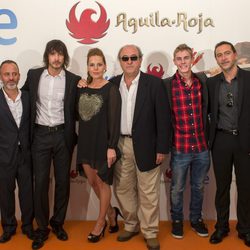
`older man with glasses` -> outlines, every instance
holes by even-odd
[[[123,74],[111,79],[119,88],[122,99],[121,124],[121,134],[118,145],[121,152],[121,158],[115,167],[114,180],[114,190],[124,217],[125,223],[124,229],[118,236],[118,241],[127,241],[138,234],[140,228],[149,250],[159,250],[160,246],[157,238],[159,219],[160,174],[160,169],[159,165],[163,162],[165,155],[169,151],[170,111],[166,93],[163,86],[161,79],[155,77],[144,73],[140,71],[142,59],[142,53],[139,47],[132,45],[126,45],[119,50],[118,57],[123,73]]]

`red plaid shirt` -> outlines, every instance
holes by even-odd
[[[207,150],[207,145],[204,132],[202,116],[202,95],[201,97],[202,88],[201,84],[198,78],[192,75],[192,86],[190,87],[186,86],[180,75],[177,71],[172,82],[172,117],[174,132],[174,138],[173,145],[175,149],[179,152],[184,153],[198,153]]]

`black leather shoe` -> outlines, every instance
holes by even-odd
[[[3,232],[3,233],[0,237],[0,243],[4,243],[9,241],[11,238],[16,232]]]
[[[62,226],[56,225],[57,226],[52,226],[52,232],[56,235],[58,239],[64,241],[68,240],[68,236],[66,232],[63,228]]]
[[[110,225],[109,228],[109,233],[115,233],[119,231],[119,226],[117,218],[118,218],[118,215],[122,217],[123,219],[123,217],[119,209],[120,208],[114,207],[113,208],[115,212],[115,225],[113,226]]]
[[[220,243],[223,239],[224,238],[228,235],[228,231],[225,231],[220,229],[216,229],[214,233],[211,236],[209,241],[211,242],[209,243],[215,244]]]
[[[245,234],[240,233],[239,232],[238,237],[243,240],[246,246],[250,247],[250,233],[247,233]]]
[[[88,235],[88,241],[94,243],[98,242],[98,240],[99,242],[101,238],[104,237],[105,231],[107,226],[107,222],[105,220],[105,224],[100,234],[99,235],[95,235],[91,233]]]
[[[22,233],[27,236],[28,239],[33,240],[34,240],[35,237],[34,236],[35,234],[33,229],[29,229],[31,230],[23,230]]]
[[[44,240],[45,242],[48,238],[49,233],[50,231],[49,229],[45,230],[41,230],[39,229],[35,232],[35,236],[34,239],[32,243],[32,249],[37,250],[35,249],[40,249],[44,244]]]
[[[44,240],[40,238],[36,238],[38,239],[34,239],[34,241],[32,243],[32,248],[33,250],[40,249],[42,246],[43,248],[44,242]]]

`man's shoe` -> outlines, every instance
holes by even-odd
[[[179,220],[176,220],[172,222],[172,230],[171,232],[173,237],[177,239],[182,239],[183,237],[183,222]]]
[[[191,226],[192,228],[197,234],[198,235],[202,237],[207,237],[208,235],[208,230],[205,224],[202,219],[199,219],[198,221],[194,223],[192,222],[191,221]]]
[[[131,238],[139,234],[139,232],[130,232],[125,230],[121,232],[117,238],[118,241],[122,242],[130,240]]]
[[[0,243],[4,243],[9,241],[11,238],[16,232],[15,231],[13,232],[3,232],[3,233],[0,237]]]
[[[34,240],[35,236],[34,237],[35,233],[33,229],[29,229],[31,230],[23,230],[22,233],[27,236],[28,239],[33,240]]]
[[[48,238],[49,233],[50,231],[49,229],[43,230],[38,229],[35,233],[35,235],[34,239],[32,243],[32,248],[33,250],[40,249],[44,244],[44,240],[45,242]]]
[[[157,238],[148,238],[150,239],[146,239],[146,242],[148,250],[160,250],[160,246],[159,242]]]
[[[39,248],[43,247],[44,244],[44,240],[40,238],[35,238],[33,242],[32,243],[32,249],[34,250],[41,249]]]
[[[240,233],[239,232],[238,237],[243,240],[246,246],[250,247],[250,233],[247,233],[245,234]]]
[[[209,243],[216,244],[220,243],[223,239],[224,238],[228,235],[228,231],[223,230],[219,229],[216,229],[214,233],[211,236],[209,241],[211,242]]]
[[[66,232],[61,225],[56,225],[58,226],[52,226],[52,232],[56,235],[59,240],[64,241],[68,240],[68,236]]]

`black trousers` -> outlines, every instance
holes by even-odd
[[[32,146],[32,156],[35,182],[34,183],[34,198],[35,218],[40,230],[46,230],[49,223],[49,194],[50,174],[51,164],[53,161],[55,182],[54,203],[53,215],[50,220],[50,225],[63,225],[65,218],[69,199],[70,181],[70,168],[72,155],[66,146],[63,129],[51,132],[43,128],[35,127],[34,136]]]
[[[4,232],[16,232],[17,222],[15,215],[15,195],[16,181],[18,185],[18,194],[21,213],[22,231],[26,231],[33,228],[32,224],[34,216],[33,209],[33,183],[30,152],[24,154],[18,147],[16,156],[12,159],[11,163],[4,169],[4,173],[1,173],[0,178],[0,199],[1,221],[2,226]]]
[[[250,233],[250,155],[246,152],[241,149],[239,141],[239,136],[230,135],[225,133],[221,131],[217,131],[216,137],[212,151],[213,164],[217,188],[216,191],[215,203],[217,214],[217,219],[216,228],[225,230],[229,230],[229,226],[228,222],[229,218],[230,194],[230,188],[232,180],[232,171],[234,166],[238,196],[237,201],[237,219],[238,217],[237,229],[239,233]]]

